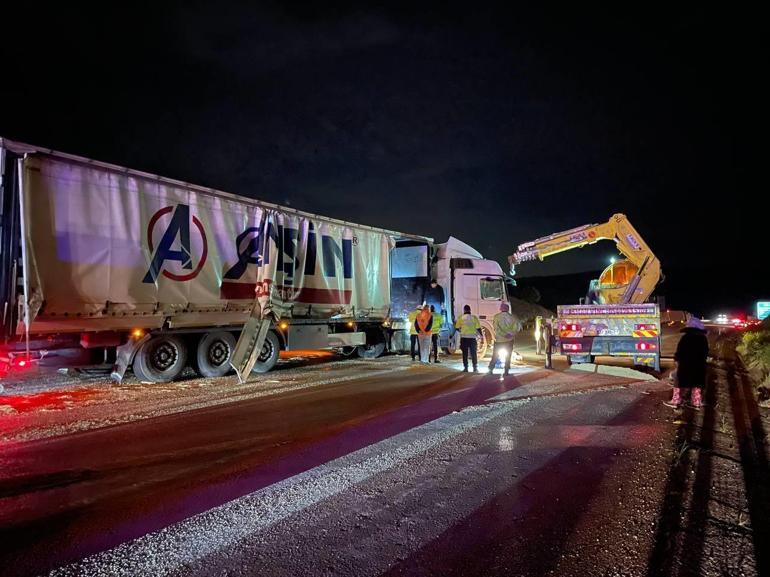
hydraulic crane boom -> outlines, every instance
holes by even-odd
[[[512,275],[517,264],[537,259],[541,260],[554,254],[596,243],[601,240],[611,240],[615,242],[618,250],[636,270],[629,282],[621,284],[602,287],[602,293],[607,304],[633,304],[646,302],[661,278],[660,262],[642,238],[630,223],[624,214],[615,214],[605,223],[587,225],[554,234],[520,245],[515,253],[508,257]]]

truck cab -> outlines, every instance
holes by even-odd
[[[485,259],[477,250],[451,236],[447,242],[437,246],[434,268],[435,277],[445,291],[447,317],[446,324],[440,336],[440,345],[450,353],[459,348],[459,335],[453,329],[454,323],[463,313],[464,306],[469,305],[473,314],[478,315],[482,328],[482,336],[479,340],[478,356],[482,358],[488,348],[494,340],[493,319],[500,309],[500,304],[508,301],[505,284],[505,275],[497,262]]]
[[[436,279],[444,291],[444,322],[439,338],[440,347],[451,354],[459,348],[459,334],[454,331],[454,323],[462,315],[463,307],[469,305],[473,313],[479,317],[482,327],[483,337],[479,338],[479,355],[483,356],[495,338],[491,319],[499,312],[500,302],[508,302],[505,284],[506,278],[498,262],[484,259],[477,250],[451,236],[446,243],[431,245],[410,240],[398,241],[391,254],[391,291],[392,307],[389,322],[391,352],[404,352],[409,350],[409,331],[408,314],[423,303],[424,296],[431,279]]]

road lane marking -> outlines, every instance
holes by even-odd
[[[254,534],[265,530],[283,520],[388,470],[455,437],[485,424],[529,402],[524,399],[507,401],[491,405],[473,406],[440,418],[344,456],[158,531],[133,540],[70,565],[59,568],[49,573],[53,577],[68,577],[78,575],[108,574],[112,576],[167,575],[234,545]]]

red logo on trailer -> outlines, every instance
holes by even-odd
[[[190,214],[189,206],[181,204],[175,207],[171,206],[165,207],[157,211],[150,219],[147,229],[147,239],[148,247],[153,256],[150,266],[143,280],[146,283],[154,283],[160,274],[171,280],[182,282],[191,280],[198,276],[206,261],[208,250],[206,234],[203,225],[196,216]],[[190,233],[190,224],[191,220],[199,234],[201,255],[197,265],[193,267]],[[171,212],[173,216],[167,225],[156,250],[153,241],[153,233],[161,218]],[[172,273],[164,268],[166,261],[177,261],[182,268],[192,271],[184,274]],[[178,242],[179,249],[171,248]]]

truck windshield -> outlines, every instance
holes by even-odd
[[[504,289],[502,279],[498,278],[482,278],[480,281],[480,294],[482,300],[504,300]]]

